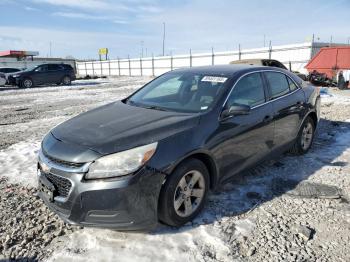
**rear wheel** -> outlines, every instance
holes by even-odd
[[[26,88],[31,88],[35,85],[34,84],[32,80],[33,79],[27,78],[26,78],[22,81],[21,86],[21,87]]]
[[[64,76],[66,77],[63,77],[62,81],[63,85],[71,85],[71,78],[68,76]]]
[[[315,124],[312,118],[311,117],[307,117],[303,123],[302,125],[295,143],[291,149],[291,153],[299,155],[307,153],[307,152],[311,147],[314,138],[315,130]]]
[[[159,208],[159,219],[163,222],[171,226],[181,226],[196,217],[203,207],[209,190],[209,173],[204,163],[196,159],[189,159],[179,165],[166,181],[161,190]]]

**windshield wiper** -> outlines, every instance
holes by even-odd
[[[141,106],[147,109],[152,109],[162,111],[170,111],[166,109],[158,106],[153,105],[151,106],[143,105]]]
[[[170,111],[166,109],[158,106],[152,105],[147,105],[135,102],[129,99],[129,100],[126,101],[127,104],[135,106],[144,108],[148,109],[152,109],[162,111]]]

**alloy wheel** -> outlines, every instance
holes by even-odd
[[[197,209],[200,205],[203,200],[205,191],[205,180],[202,173],[196,170],[194,170],[186,173],[180,180],[176,188],[174,196],[174,207],[177,214],[181,217],[187,217],[193,214]]]
[[[307,123],[304,127],[302,131],[301,142],[301,147],[304,149],[302,150],[307,150],[311,145],[313,137],[313,124],[312,126],[311,122],[307,122]]]
[[[30,79],[25,79],[23,83],[24,87],[28,88],[32,87],[33,83]]]

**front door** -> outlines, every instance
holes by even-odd
[[[38,67],[34,70],[34,71],[31,76],[32,79],[36,85],[39,84],[47,83],[48,66],[49,65],[42,65]]]

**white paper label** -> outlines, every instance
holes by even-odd
[[[201,80],[201,81],[208,82],[223,83],[228,79],[226,77],[210,76],[204,76]]]

